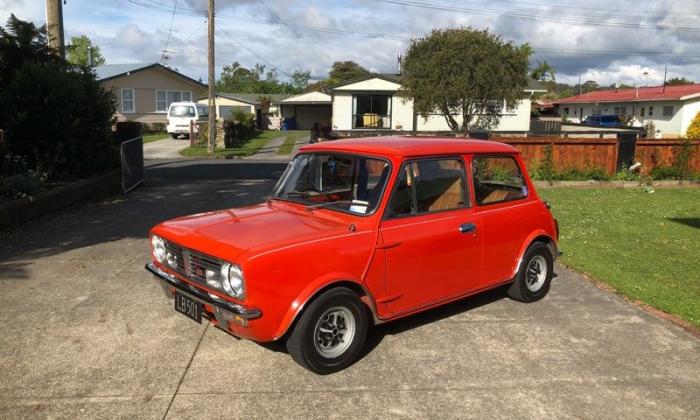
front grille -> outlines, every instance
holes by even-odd
[[[166,249],[173,255],[176,260],[176,266],[175,271],[186,278],[206,286],[206,271],[211,270],[218,276],[220,275],[222,262],[218,259],[178,245],[165,240]]]

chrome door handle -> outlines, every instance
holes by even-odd
[[[464,233],[475,232],[477,228],[475,224],[471,223],[466,223],[461,225],[460,224],[459,231],[460,233]]]

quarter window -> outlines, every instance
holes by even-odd
[[[134,89],[125,88],[121,90],[121,104],[122,112],[127,113],[134,113],[135,111]]]
[[[472,169],[475,197],[477,204],[484,205],[519,199],[527,197],[528,193],[527,186],[521,171],[516,161],[511,157],[494,157],[486,156],[484,157],[475,157],[472,162]]]
[[[410,162],[403,167],[399,181],[394,190],[389,206],[389,217],[434,212],[455,209],[467,206],[464,177],[464,168],[460,159],[454,158],[447,159],[429,159]]]

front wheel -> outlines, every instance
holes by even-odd
[[[509,288],[508,293],[511,298],[525,302],[533,302],[543,298],[548,293],[553,273],[553,258],[549,246],[541,242],[536,242],[528,248],[523,257],[520,268],[513,283]]]
[[[356,360],[363,348],[367,333],[369,321],[367,309],[355,292],[343,287],[338,287],[329,290],[317,297],[304,311],[291,332],[286,344],[289,353],[294,360],[303,367],[318,374],[330,374],[341,370],[348,366]]]

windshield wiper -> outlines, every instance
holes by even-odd
[[[335,204],[352,204],[354,200],[339,200],[337,201],[331,201],[308,205],[306,206],[306,210],[309,211],[316,209],[324,208]]]

